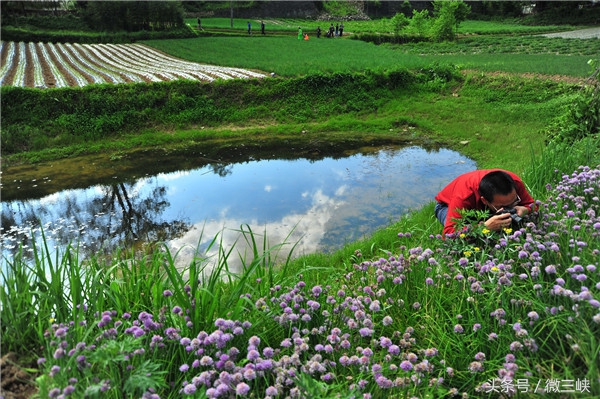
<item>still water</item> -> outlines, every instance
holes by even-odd
[[[84,252],[109,251],[116,245],[134,245],[155,241],[164,242],[176,257],[178,265],[184,266],[196,257],[216,259],[219,248],[234,248],[228,262],[234,270],[249,249],[240,230],[252,230],[261,248],[266,235],[269,248],[281,244],[280,253],[286,257],[294,246],[294,255],[335,250],[397,220],[404,214],[429,202],[444,185],[458,175],[476,168],[475,163],[456,152],[444,149],[428,150],[416,146],[404,147],[387,145],[347,155],[317,159],[247,159],[242,162],[218,163],[151,174],[139,172],[139,177],[123,179],[113,175],[112,181],[48,193],[40,188],[52,180],[51,174],[27,181],[13,179],[6,172],[2,180],[13,183],[9,197],[19,197],[19,193],[44,192],[43,196],[25,195],[29,198],[17,198],[2,202],[2,229],[0,238],[5,256],[15,252],[22,245],[26,255],[33,253],[31,237],[39,237],[42,230],[50,247],[63,248],[69,243],[78,244]],[[156,159],[145,159],[146,164],[157,164]],[[209,245],[216,238],[217,245]]]

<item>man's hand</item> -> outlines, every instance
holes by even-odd
[[[486,220],[484,224],[487,228],[494,231],[498,231],[504,228],[510,228],[512,221],[511,216],[508,212],[504,214],[495,215]]]
[[[520,217],[523,217],[529,214],[531,210],[529,207],[525,206],[520,206],[518,205],[514,207],[516,209],[517,213]]]

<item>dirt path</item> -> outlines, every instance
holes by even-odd
[[[571,38],[588,39],[595,38],[600,39],[600,27],[590,28],[577,30],[566,32],[562,32],[546,34],[539,35],[542,36],[551,38],[555,37],[566,38]]]

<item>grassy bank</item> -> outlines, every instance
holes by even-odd
[[[383,137],[389,136],[423,140],[431,137],[472,157],[479,158],[491,146],[500,145],[511,151],[520,150],[526,155],[532,146],[537,152],[544,140],[541,130],[552,121],[558,111],[566,107],[579,90],[577,86],[533,78],[521,78],[510,75],[490,76],[476,72],[461,78],[453,69],[433,66],[416,72],[400,71],[380,73],[313,75],[297,79],[225,82],[217,84],[199,84],[191,82],[175,82],[156,85],[107,86],[49,91],[3,88],[2,104],[7,116],[3,118],[3,168],[23,162],[46,161],[75,155],[149,147],[202,143],[213,146],[226,138],[294,136],[303,131],[333,140],[355,132]],[[506,167],[521,169],[521,159],[507,159],[500,153],[485,160],[481,166],[493,166],[505,162]]]
[[[438,112],[450,128],[501,112],[521,112],[518,128],[526,137],[535,137],[535,131],[548,122],[548,117],[567,102],[574,89],[549,82],[551,76],[566,82],[581,82],[589,73],[588,58],[599,51],[597,40],[578,40],[484,36],[460,40],[456,43],[384,46],[343,39],[301,41],[286,37],[206,37],[193,39],[150,41],[146,43],[173,55],[192,61],[275,72],[275,77],[257,81],[222,82],[211,84],[184,81],[147,85],[100,85],[48,91],[3,87],[1,97],[3,114],[2,167],[16,163],[49,160],[72,154],[82,154],[131,147],[163,145],[183,139],[204,140],[212,135],[235,134],[240,132],[272,134],[275,130],[293,132],[305,130],[317,132],[368,129],[383,132],[403,124],[413,124],[426,130],[437,125]],[[482,121],[460,137],[451,137],[450,143],[467,140],[487,129],[493,121]],[[411,110],[413,102],[421,108],[422,117]],[[500,70],[508,75],[492,79]],[[532,79],[523,79],[513,74],[526,74]],[[455,111],[460,106],[465,117]],[[492,127],[490,138],[497,135]],[[481,94],[485,104],[476,99]],[[163,135],[163,130],[174,134]]]

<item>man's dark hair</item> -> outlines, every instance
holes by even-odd
[[[506,195],[511,193],[516,188],[514,180],[509,174],[503,171],[494,171],[485,175],[480,182],[479,187],[479,194],[487,200],[487,201],[492,202],[495,195],[497,194]]]

